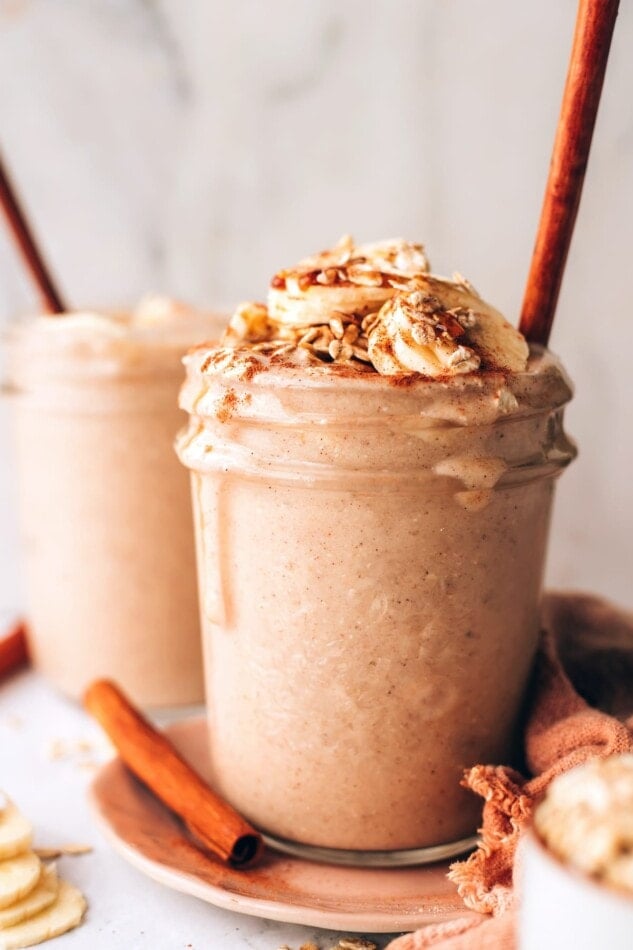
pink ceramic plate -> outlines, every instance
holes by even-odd
[[[234,871],[200,852],[186,839],[177,820],[131,776],[118,757],[102,767],[91,787],[91,798],[99,823],[114,847],[134,866],[159,882],[223,908],[268,919],[353,932],[398,932],[464,915],[464,908],[453,885],[446,878],[447,863],[402,869],[354,868],[313,863],[270,851],[255,870]],[[174,724],[165,731],[184,756],[204,774],[207,758],[206,723],[197,717]]]

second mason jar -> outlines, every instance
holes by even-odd
[[[173,452],[173,440],[183,418],[176,404],[182,377],[182,355],[190,345],[218,330],[218,316],[196,312],[163,298],[150,298],[131,313],[72,313],[55,316],[39,316],[14,325],[6,335],[7,367],[4,387],[10,401],[14,426],[20,515],[28,609],[29,641],[34,664],[58,689],[77,700],[94,677],[113,677],[141,706],[166,708],[200,703],[203,691],[193,536],[188,482]]]

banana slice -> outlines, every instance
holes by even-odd
[[[421,275],[415,278],[415,286],[439,298],[446,309],[462,308],[473,312],[474,320],[471,326],[467,328],[461,343],[473,349],[481,359],[483,369],[520,372],[526,369],[529,352],[528,344],[522,334],[506,320],[502,314],[477,295],[469,285],[458,283],[433,275]]]
[[[473,350],[461,343],[471,319],[469,311],[464,311],[463,324],[459,322],[459,317],[446,311],[438,298],[419,289],[408,294],[401,294],[385,304],[368,335],[368,354],[375,368],[383,375],[396,375],[404,373],[416,373],[433,377],[466,373],[476,370],[480,364],[480,358]]]
[[[25,896],[34,889],[41,875],[42,866],[38,857],[33,852],[27,852],[0,862],[0,909],[7,907]]]
[[[50,906],[33,917],[0,931],[0,950],[15,950],[35,945],[64,933],[77,926],[81,923],[86,910],[86,900],[78,889],[64,881],[60,881],[57,898]]]
[[[32,826],[11,801],[7,799],[6,804],[0,815],[0,861],[12,857],[27,851],[30,847],[32,839]]]
[[[268,306],[270,317],[282,325],[291,326],[309,326],[327,323],[332,316],[339,314],[346,316],[356,315],[361,316],[376,311],[397,292],[393,287],[359,286],[323,286],[319,284],[312,284],[302,290],[297,282],[287,277],[287,289],[270,288],[268,296]]]
[[[44,869],[38,882],[33,890],[24,897],[8,907],[0,910],[0,931],[31,918],[53,904],[58,895],[59,885],[56,871],[54,867]]]
[[[419,273],[429,271],[429,265],[423,245],[400,238],[394,238],[356,246],[351,235],[347,234],[342,236],[336,245],[332,248],[304,258],[298,264],[296,268],[304,272],[333,270],[348,267],[354,268],[359,266],[395,276],[409,277]]]
[[[265,342],[273,337],[275,328],[271,323],[266,305],[258,302],[244,302],[238,306],[231,318],[222,338],[222,346],[238,345],[245,341],[250,343]]]
[[[408,278],[429,271],[429,264],[423,245],[398,238],[360,245],[354,249],[352,260],[364,261],[382,273]]]
[[[361,317],[377,311],[411,279],[428,271],[428,263],[422,245],[398,239],[356,246],[350,236],[344,236],[334,248],[302,260],[295,267],[280,271],[273,279],[268,298],[270,318],[286,326],[309,326],[327,323],[334,314],[345,316],[355,315]]]

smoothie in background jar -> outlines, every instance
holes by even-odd
[[[481,805],[459,785],[463,770],[479,762],[512,762],[517,719],[537,643],[542,578],[555,478],[576,452],[562,430],[562,409],[571,397],[570,384],[556,359],[545,351],[530,351],[522,336],[460,277],[450,281],[430,275],[421,246],[399,241],[357,248],[346,238],[337,247],[274,276],[267,303],[239,307],[220,345],[200,346],[187,357],[187,379],[180,398],[191,419],[178,444],[179,456],[192,473],[213,783],[233,805],[283,847],[334,860],[411,864],[458,852],[477,827]]]
[[[39,317],[15,325],[7,334],[7,388],[11,399],[15,431],[21,530],[23,534],[30,642],[35,664],[60,690],[77,699],[92,678],[113,677],[142,706],[160,707],[200,702],[203,695],[194,548],[188,480],[173,452],[173,440],[183,421],[176,397],[183,378],[182,355],[192,344],[219,333],[219,318],[162,298],[148,298],[132,313],[71,313],[55,317]]]

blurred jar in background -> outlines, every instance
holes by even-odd
[[[93,677],[113,677],[142,706],[167,707],[200,702],[203,696],[193,532],[188,480],[173,451],[173,441],[184,420],[176,402],[183,375],[182,356],[193,343],[216,335],[219,319],[162,298],[148,298],[132,313],[73,313],[55,317],[35,317],[8,330],[6,388],[10,398],[15,433],[20,525],[24,541],[29,630],[34,663],[55,686],[76,700]]]

